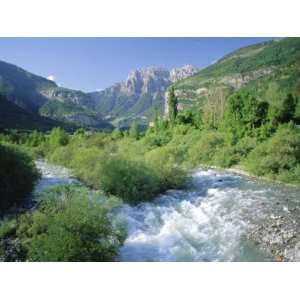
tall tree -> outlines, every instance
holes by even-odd
[[[154,105],[152,111],[152,117],[153,127],[156,132],[159,128],[159,123],[158,110],[156,105]]]
[[[225,97],[224,90],[221,88],[215,88],[217,89],[210,90],[208,94],[207,95],[207,100],[203,108],[203,120],[206,126],[209,127],[213,128],[217,128],[221,120],[223,119],[225,107]]]
[[[178,113],[178,100],[176,96],[175,95],[175,91],[173,86],[172,86],[169,93],[168,98],[168,106],[169,122],[170,120],[171,124],[174,124]]]

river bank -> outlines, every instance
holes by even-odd
[[[202,164],[198,167],[205,169],[211,169],[219,171],[226,172],[230,173],[234,175],[238,175],[243,176],[249,178],[253,180],[261,181],[269,183],[272,183],[289,187],[295,188],[299,190],[300,190],[300,186],[298,185],[274,179],[264,176],[259,176],[252,173],[243,169],[242,166],[237,165],[230,168],[223,168],[218,166]]]

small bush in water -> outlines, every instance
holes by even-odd
[[[105,192],[119,197],[130,203],[136,203],[148,200],[150,199],[160,191],[159,179],[153,169],[148,166],[143,162],[127,159],[119,155],[108,157],[99,164],[98,171],[98,176],[100,184],[100,188]]]

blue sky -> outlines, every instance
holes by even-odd
[[[52,76],[58,84],[65,87],[87,91],[92,91],[105,88],[116,82],[126,79],[128,74],[132,70],[152,66],[156,66],[168,68],[179,67],[186,64],[191,64],[203,68],[228,53],[238,48],[270,39],[271,38],[0,38],[0,60],[15,64],[31,72],[45,77]]]

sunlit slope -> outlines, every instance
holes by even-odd
[[[175,88],[182,108],[200,104],[206,101],[208,94],[217,88],[221,88],[225,94],[229,94],[241,88],[255,90],[256,95],[263,98],[270,84],[275,82],[282,93],[286,93],[292,91],[300,86],[300,38],[284,38],[286,39],[275,40],[242,48],[235,51],[229,54],[215,63],[202,70],[195,75],[175,83]]]

